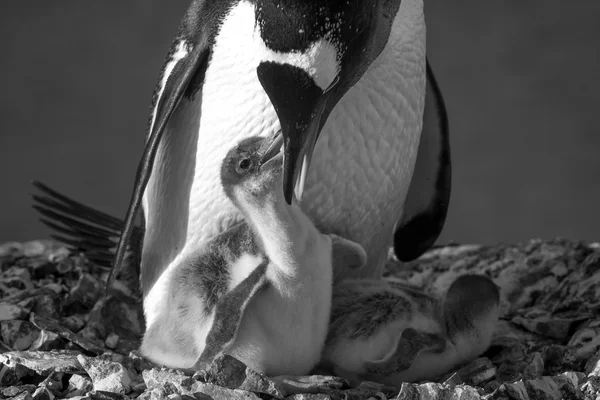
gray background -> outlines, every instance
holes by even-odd
[[[600,198],[600,138],[597,120],[600,110],[599,24],[600,2],[555,0],[484,2],[478,0],[430,1],[425,5],[428,25],[428,52],[445,95],[450,116],[454,165],[454,185],[450,214],[441,240],[484,243],[520,241],[532,237],[550,238],[558,236],[597,241]],[[49,232],[38,223],[29,203],[30,179],[38,179],[67,194],[113,214],[123,217],[142,145],[152,90],[165,53],[188,0],[84,1],[80,0],[28,1],[4,0],[0,17],[1,78],[0,121],[0,241],[42,238]]]

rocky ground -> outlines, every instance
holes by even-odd
[[[117,282],[106,298],[101,300],[106,272],[88,261],[83,255],[70,253],[67,249],[51,242],[8,243],[0,246],[0,398],[51,400],[56,398],[95,399],[248,399],[288,399],[301,400],[352,399],[531,399],[597,399],[600,391],[600,245],[590,245],[564,240],[534,241],[521,245],[475,246],[446,246],[435,249],[414,263],[401,264],[391,260],[387,272],[435,295],[442,294],[457,275],[467,272],[483,273],[492,278],[501,289],[504,313],[498,324],[492,346],[482,357],[435,382],[405,384],[396,389],[365,382],[354,389],[342,383],[335,389],[316,394],[289,396],[268,378],[248,369],[231,357],[220,358],[199,382],[179,372],[155,367],[137,355],[136,349],[145,326],[135,279],[127,278]]]

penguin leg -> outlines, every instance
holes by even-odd
[[[451,163],[448,121],[445,105],[442,95],[429,62],[427,60],[427,76],[426,91],[422,130],[415,167],[403,209],[402,217],[396,224],[394,235],[394,251],[398,259],[402,261],[410,261],[417,258],[430,248],[435,243],[443,228],[447,214],[450,199],[451,187]]]
[[[199,379],[203,376],[202,371],[208,369],[216,358],[221,355],[234,343],[245,309],[252,299],[268,284],[266,276],[267,267],[270,261],[266,259],[256,268],[240,283],[236,287],[219,299],[215,307],[215,313],[212,326],[207,335],[205,347],[203,351],[192,368],[194,378]]]
[[[333,279],[334,283],[339,282],[344,277],[349,276],[349,270],[354,270],[362,268],[366,265],[367,259],[367,255],[363,247],[358,243],[344,238],[335,234],[329,234],[332,241],[332,255],[333,271],[334,275]]]
[[[445,348],[446,344],[446,340],[440,335],[432,333],[421,332],[411,328],[407,328],[402,333],[398,341],[394,350],[379,360],[369,361],[365,362],[365,368],[368,374],[385,377],[405,370],[411,367],[412,363],[422,351],[442,352]]]
[[[325,393],[329,390],[339,390],[349,385],[347,380],[341,377],[321,375],[299,376],[293,376],[283,375],[270,378],[275,382],[289,395],[315,393]]]

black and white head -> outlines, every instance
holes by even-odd
[[[294,189],[297,197],[301,198],[306,176],[318,136],[332,109],[346,92],[357,82],[380,53],[387,42],[393,22],[400,5],[400,0],[251,0],[254,5],[256,32],[264,47],[257,70],[259,80],[277,112],[284,138],[284,192],[287,203],[291,203]]]
[[[283,164],[283,155],[281,148],[283,137],[279,134],[273,138],[253,137],[244,139],[228,152],[222,163],[221,170],[221,180],[225,193],[234,203],[245,202],[263,199],[267,194],[280,194],[277,190],[281,184]]]

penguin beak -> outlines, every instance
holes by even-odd
[[[261,167],[266,164],[277,156],[281,153],[281,147],[283,143],[283,137],[280,130],[276,135],[271,143],[261,157],[259,163]]]
[[[290,205],[295,192],[297,200],[301,200],[313,152],[322,126],[321,121],[326,103],[325,91],[319,87],[305,70],[288,64],[281,64],[269,61],[260,63],[257,70],[259,80],[274,107],[280,122],[283,138],[284,156],[283,187],[285,200]]]

